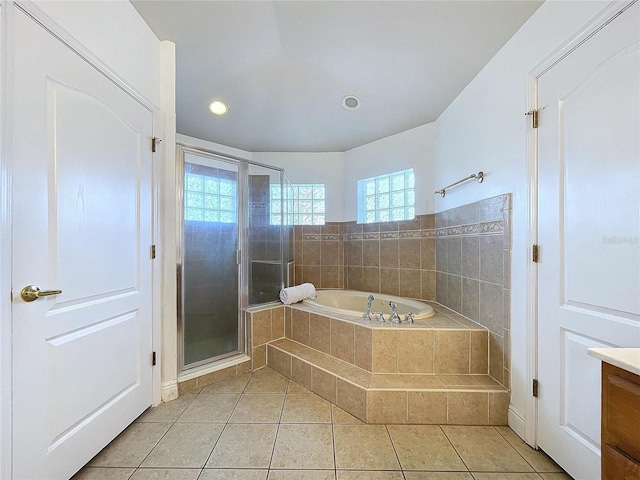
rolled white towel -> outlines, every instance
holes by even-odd
[[[315,286],[311,283],[304,283],[297,286],[285,288],[280,291],[280,299],[283,304],[287,305],[299,302],[307,298],[313,297],[316,295],[316,291]]]

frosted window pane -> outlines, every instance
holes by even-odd
[[[313,213],[325,213],[325,207],[324,202],[318,202],[314,201],[313,204]]]
[[[316,186],[318,187],[313,187],[313,198],[316,199],[324,199],[325,197],[325,191],[324,186]]]
[[[282,216],[280,215],[273,215],[271,221],[272,219],[271,223],[272,225],[276,225],[281,224],[282,220]]]
[[[186,203],[187,207],[197,207],[202,208],[204,205],[204,198],[203,194],[191,192],[187,192],[187,194]]]
[[[411,189],[413,189],[415,185],[414,177],[414,173],[412,172],[410,173],[406,173],[405,176],[405,182],[406,188]]]
[[[374,211],[370,212],[366,212],[365,215],[365,223],[374,223],[376,220],[376,212]]]
[[[227,197],[220,197],[220,210],[223,211],[229,211],[233,210],[231,198]]]
[[[278,185],[271,185],[271,195],[272,199],[280,199],[281,197],[281,187]]]
[[[390,219],[389,210],[379,210],[378,213],[378,221],[382,222],[389,221]]]
[[[405,219],[404,218],[405,210],[404,208],[397,208],[392,210],[392,220],[396,221]]]
[[[305,225],[312,225],[312,216],[310,215],[300,215],[300,224]]]
[[[308,200],[300,200],[299,203],[299,212],[302,213],[311,213],[312,209],[312,202]]]
[[[199,209],[187,208],[185,218],[186,216],[186,220],[197,221],[202,221],[203,219],[203,210]]]
[[[365,183],[365,195],[374,195],[375,193],[375,182],[373,181],[369,181]]]
[[[281,204],[280,200],[276,200],[278,201],[273,201],[271,204],[271,212],[274,214],[278,214],[282,213],[281,210]]]
[[[396,192],[392,194],[391,199],[391,206],[394,207],[400,207],[405,205],[405,198],[404,191],[400,191],[402,192]]]
[[[211,211],[208,210],[204,211],[204,219],[205,221],[214,222],[218,222],[219,220],[219,213],[216,211]]]
[[[324,215],[314,215],[313,218],[313,224],[316,225],[324,225]]]
[[[311,199],[312,197],[313,188],[309,187],[301,187],[299,190],[299,198],[302,199]]]
[[[204,189],[205,193],[214,194],[218,194],[219,189],[218,186],[218,182],[216,179],[206,178],[204,182]]]
[[[232,196],[234,192],[233,189],[233,183],[229,181],[224,180],[220,180],[220,193],[221,195]]]
[[[233,223],[234,219],[234,217],[232,213],[228,212],[220,212],[220,221],[224,223]]]
[[[413,190],[407,190],[406,195],[407,200],[406,201],[406,205],[411,206],[415,204],[415,194]]]
[[[218,209],[218,197],[213,195],[205,195],[205,201],[204,205],[206,209]]]
[[[375,197],[373,196],[369,196],[371,197],[365,197],[365,210],[368,211],[375,210]]]
[[[389,191],[389,179],[390,178],[386,177],[377,180],[377,187],[378,193],[385,193]]]
[[[384,209],[389,207],[389,194],[382,194],[384,195],[379,195],[377,199],[377,208],[380,209]]]
[[[203,187],[203,177],[198,175],[188,174],[186,176],[186,189],[193,191],[202,191]]]
[[[395,191],[404,189],[404,175],[402,174],[400,175],[394,175],[392,178],[392,190]]]
[[[407,207],[406,211],[406,215],[405,219],[411,219],[415,217],[415,211],[414,207]]]

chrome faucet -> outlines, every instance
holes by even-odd
[[[391,324],[397,324],[401,323],[401,320],[397,312],[397,307],[395,303],[396,302],[390,301],[389,303],[392,312],[389,320]]]
[[[367,302],[367,307],[366,311],[363,315],[363,320],[368,322],[372,320],[371,317],[371,307],[372,303],[374,300],[374,296],[370,294],[368,297]]]
[[[414,319],[413,317],[414,313],[412,312],[408,312],[405,316],[405,322],[410,324],[414,323]]]
[[[384,323],[385,321],[383,312],[371,312],[377,317],[377,321],[381,323]]]

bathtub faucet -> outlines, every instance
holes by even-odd
[[[395,303],[396,302],[390,301],[389,303],[392,312],[389,320],[391,324],[397,324],[401,323],[401,320],[397,312],[397,307]]]
[[[367,307],[366,311],[363,316],[363,320],[368,321],[368,322],[372,320],[371,317],[371,306],[374,299],[373,295],[369,294],[367,301]]]

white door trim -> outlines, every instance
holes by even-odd
[[[531,121],[528,116],[528,122],[526,142],[527,184],[527,298],[527,313],[526,324],[527,340],[526,361],[527,385],[531,388],[538,373],[538,360],[537,356],[538,342],[538,265],[532,261],[532,245],[537,244],[538,237],[538,133],[531,125]],[[613,0],[562,45],[533,68],[526,78],[526,112],[538,109],[538,82],[541,76],[595,34],[638,0]],[[537,448],[538,412],[538,402],[530,390],[526,403],[524,431],[518,432],[529,445]]]
[[[161,112],[159,107],[129,83],[93,52],[74,38],[66,29],[54,21],[36,5],[28,1],[0,0],[0,61],[3,69],[0,78],[2,108],[0,114],[0,247],[0,376],[0,478],[11,478],[12,466],[12,407],[11,400],[12,368],[12,306],[11,297],[12,261],[11,242],[12,166],[11,129],[12,108],[13,36],[13,16],[16,8],[20,9],[146,109],[153,114],[153,130],[159,137],[161,130]],[[153,346],[157,354],[158,363],[153,372],[153,405],[160,403],[161,367],[161,298],[160,291],[162,267],[161,258],[158,254],[152,268],[152,318]],[[159,165],[163,164],[163,148],[154,153],[152,181],[153,209],[152,229],[153,241],[159,251],[162,247],[159,225],[161,185]]]

